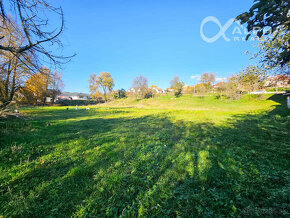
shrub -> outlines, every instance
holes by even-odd
[[[126,93],[125,89],[119,89],[121,90],[117,90],[113,92],[112,91],[112,95],[113,99],[119,99],[126,98],[127,97],[127,93]]]

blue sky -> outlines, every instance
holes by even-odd
[[[162,88],[167,88],[171,79],[176,75],[188,85],[198,83],[198,76],[205,72],[214,72],[218,78],[227,77],[242,70],[249,62],[250,55],[244,55],[247,50],[254,51],[253,42],[241,42],[242,38],[246,34],[241,34],[235,28],[236,24],[231,25],[225,34],[231,41],[227,42],[221,37],[213,43],[207,43],[201,38],[200,29],[202,20],[208,16],[213,16],[217,18],[223,27],[230,18],[235,17],[242,12],[247,11],[252,4],[252,0],[221,0],[217,1],[211,0],[196,1],[192,0],[89,0],[76,1],[65,0],[59,1],[53,0],[52,2],[62,6],[65,14],[66,28],[62,37],[64,45],[64,54],[78,54],[71,62],[64,66],[63,75],[65,86],[64,91],[88,92],[88,80],[91,73],[98,73],[104,71],[110,72],[115,81],[115,89],[122,88],[129,89],[134,78],[139,75],[143,75],[148,79],[149,85],[154,84]],[[208,37],[213,37],[221,30],[216,23],[209,22],[203,28],[204,34]],[[234,41],[234,37],[239,37],[240,41]],[[235,35],[231,34],[235,30]]]

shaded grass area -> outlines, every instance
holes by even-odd
[[[129,108],[102,108],[90,111],[82,110],[78,111],[72,110],[67,111],[63,108],[44,108],[27,111],[33,117],[25,120],[12,120],[0,121],[1,132],[0,153],[0,215],[17,217],[40,216],[46,217],[115,216],[154,216],[158,217],[167,216],[210,216],[214,217],[227,216],[260,216],[281,217],[289,215],[290,173],[289,112],[286,108],[283,96],[272,96],[263,103],[273,105],[263,112],[241,113],[235,110],[227,116],[217,110],[209,119],[206,114],[180,110],[164,110]],[[220,116],[224,117],[222,123],[214,120]],[[51,125],[47,126],[48,121]]]

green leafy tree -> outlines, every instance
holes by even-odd
[[[266,71],[262,68],[257,67],[257,66],[250,65],[246,67],[246,68],[236,75],[233,75],[230,79],[231,82],[235,84],[234,85],[238,91],[243,92],[250,92],[261,89],[263,87],[266,77]]]
[[[118,95],[120,99],[128,97],[127,96],[127,94],[125,89],[119,89],[118,91]]]
[[[289,52],[289,39],[290,25],[289,18],[290,4],[289,0],[254,0],[254,4],[249,10],[249,11],[241,14],[235,19],[239,20],[242,24],[247,23],[247,28],[250,33],[248,34],[247,39],[248,39],[252,32],[257,32],[257,36],[260,38],[264,35],[268,35],[277,31],[281,31],[281,29],[285,28],[286,35],[284,42],[280,44],[276,44],[276,46],[279,46],[279,51],[277,59],[282,66],[289,64],[290,57]],[[263,30],[269,28],[270,30],[266,32]]]
[[[113,98],[116,99],[120,99],[128,97],[127,96],[125,89],[121,89],[114,91],[112,94]]]
[[[268,40],[270,39],[267,37],[261,37],[260,41],[258,44],[259,48],[260,46],[260,50],[256,55],[255,53],[255,57],[258,57],[262,66],[266,69],[271,70],[268,72],[271,72],[275,74],[280,74],[289,75],[290,73],[289,64],[283,64],[284,59],[289,59],[289,57],[285,57],[290,55],[289,51],[287,52],[283,52],[283,48],[288,46],[288,50],[289,48],[290,33],[289,35],[284,27],[283,29],[277,30],[273,35],[273,39]]]

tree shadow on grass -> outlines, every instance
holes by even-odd
[[[100,134],[110,130],[110,127],[119,120],[115,119],[107,119],[103,118],[113,113],[116,114],[130,113],[127,111],[120,110],[116,111],[88,111],[84,110],[68,112],[64,110],[58,110],[54,111],[50,110],[48,111],[36,111],[37,116],[29,120],[10,120],[0,124],[1,129],[0,133],[2,139],[0,143],[0,147],[3,155],[1,155],[3,161],[6,165],[10,163],[13,164],[18,164],[22,161],[26,161],[27,159],[32,160],[51,152],[55,148],[52,145],[64,142],[68,143],[77,139],[87,137],[91,135]],[[87,118],[91,116],[100,116],[100,118],[91,120]],[[27,156],[23,160],[22,153],[26,153]],[[11,153],[13,153],[13,158],[10,158]],[[82,118],[85,120],[76,120]],[[51,125],[47,125],[48,122]]]
[[[268,113],[268,115],[277,115],[285,117],[285,116],[289,116],[290,112],[288,111],[290,111],[287,107],[287,98],[281,94],[275,94],[273,95],[266,100],[270,100],[280,104],[276,105],[275,105],[273,110]]]
[[[146,141],[151,140],[150,135],[157,129],[170,125],[169,121],[165,119],[155,120],[155,117],[147,117],[133,119],[126,119],[122,118],[110,119],[97,119],[74,121],[69,122],[61,129],[56,126],[51,126],[50,129],[57,128],[60,137],[52,141],[47,139],[46,143],[42,140],[33,142],[32,146],[37,147],[37,143],[44,144],[48,147],[54,146],[46,152],[36,156],[23,166],[18,167],[17,171],[23,171],[23,173],[6,182],[2,186],[3,199],[8,199],[12,188],[13,196],[27,200],[23,207],[18,207],[20,214],[37,214],[41,208],[41,199],[31,201],[24,196],[29,196],[32,190],[39,189],[37,194],[46,199],[45,202],[51,205],[42,207],[60,208],[53,211],[58,213],[63,210],[67,210],[65,214],[71,213],[70,203],[62,207],[58,207],[65,201],[60,197],[68,198],[70,194],[60,195],[51,197],[47,192],[52,190],[53,194],[57,193],[57,187],[61,186],[60,191],[64,189],[66,193],[81,195],[87,193],[82,187],[92,186],[93,180],[93,173],[97,172],[100,167],[106,169],[126,156],[126,161],[135,158],[139,141],[146,144]],[[71,137],[63,136],[71,128],[76,128],[78,131]],[[8,169],[12,167],[9,161],[4,161],[2,166]],[[127,143],[132,146],[130,151],[126,152]],[[78,186],[83,191],[76,190],[72,190]],[[151,128],[145,128],[149,123],[152,124]],[[86,176],[84,181],[79,177]],[[55,146],[56,141],[61,146]],[[175,134],[172,130],[171,136]],[[7,156],[12,155],[7,152]],[[76,197],[76,201],[81,199]],[[71,202],[75,202],[73,197]],[[16,208],[14,203],[12,208]],[[5,180],[9,180],[6,176]],[[15,203],[19,203],[16,199]],[[72,176],[65,176],[67,174]]]
[[[32,165],[27,165],[27,170],[1,185],[1,202],[0,213],[9,216],[121,216],[213,216],[282,216],[289,212],[289,141],[289,119],[278,104],[272,112],[256,115],[241,115],[233,117],[227,124],[218,126],[211,123],[200,123],[179,121],[174,123],[164,115],[155,116],[151,115],[138,118],[100,118],[68,122],[60,128],[52,126],[51,130],[56,136],[56,140],[46,144],[53,147],[52,151],[37,156]],[[68,138],[64,136],[67,132],[72,133]],[[76,128],[77,132],[70,132],[71,128]]]

